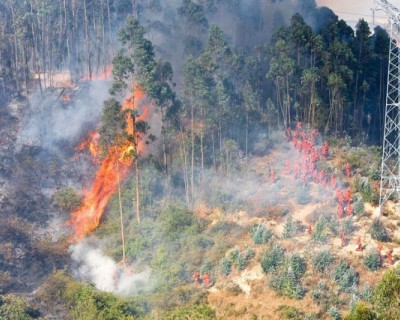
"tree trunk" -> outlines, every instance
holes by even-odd
[[[187,155],[185,143],[184,134],[181,128],[180,141],[180,152],[182,163],[183,176],[184,180],[185,194],[186,201],[188,205],[190,204],[189,185],[187,167]]]
[[[84,0],[83,4],[84,12],[84,19],[85,39],[84,41],[85,45],[85,52],[86,60],[88,71],[88,76],[90,80],[92,77],[92,70],[90,60],[90,51],[88,27],[88,22],[87,9],[86,0]]]
[[[248,157],[248,143],[249,127],[249,112],[250,111],[246,110],[246,124],[245,141],[245,159],[247,163]]]
[[[135,192],[136,202],[136,216],[137,222],[139,225],[141,221],[140,210],[140,184],[139,169],[138,156],[139,158],[138,150],[138,146],[139,138],[136,126],[136,118],[132,116],[133,128],[133,139],[134,157],[135,155],[134,163],[134,167],[136,178]],[[133,105],[135,105],[135,101],[133,101]],[[132,93],[134,92],[134,88],[133,87]]]
[[[215,145],[214,131],[213,129],[211,133],[212,135],[212,146],[213,160],[214,168],[216,168],[216,160]]]
[[[134,162],[135,162],[135,166],[136,182],[136,218],[139,225],[141,223],[140,208],[140,187],[139,182],[140,184],[139,169],[138,158],[137,156]]]
[[[122,251],[122,260],[124,267],[125,265],[125,246],[124,229],[123,216],[122,205],[121,192],[120,181],[119,166],[119,162],[120,161],[116,160],[117,172],[118,193],[119,208],[120,216],[120,225],[121,231]]]
[[[194,112],[193,99],[191,99],[192,103],[191,104],[191,197],[192,203],[193,205],[194,193],[194,139]]]

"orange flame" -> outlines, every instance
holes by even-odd
[[[88,149],[92,156],[95,161],[99,156],[101,152],[99,145],[98,146],[99,133],[95,131],[91,131],[88,135],[87,139],[83,140],[79,145],[75,147],[75,150],[79,151],[83,151],[86,149]]]
[[[83,76],[81,80],[83,81],[94,80],[108,80],[112,78],[112,67],[113,66],[109,65],[107,66],[106,66],[105,70],[102,71],[98,73],[92,73],[90,77],[90,75],[87,75]]]
[[[93,231],[99,226],[101,218],[110,199],[118,188],[118,179],[123,180],[126,175],[133,160],[130,156],[133,148],[130,142],[126,141],[122,146],[112,146],[107,152],[106,156],[102,160],[90,190],[84,192],[84,197],[83,204],[75,211],[71,215],[71,219],[66,223],[72,226],[78,239]],[[78,150],[89,149],[93,157],[97,159],[101,151],[98,145],[98,140],[99,134],[96,132],[91,132],[88,138],[75,148]],[[123,110],[132,109],[136,109],[143,98],[144,94],[142,89],[135,87],[134,97],[129,98],[123,105]],[[127,120],[128,123],[127,134],[133,134],[132,119],[128,113]],[[136,119],[143,120],[148,118],[150,108],[146,106],[143,113]],[[146,145],[142,139],[138,139],[138,153],[144,151]]]
[[[63,94],[61,97],[62,102],[67,103],[72,101],[72,100],[71,96],[67,94]]]

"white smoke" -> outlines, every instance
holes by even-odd
[[[96,288],[103,291],[110,292],[123,296],[129,296],[150,291],[153,287],[154,283],[150,267],[136,274],[130,266],[123,267],[118,265],[113,259],[105,255],[100,248],[96,248],[84,239],[77,244],[70,247],[70,251],[72,259],[75,264],[72,270],[73,276],[78,279],[88,281],[94,284]]]
[[[108,98],[109,81],[92,81],[81,84],[73,89],[56,89],[52,92],[48,88],[43,94],[37,93],[32,95],[29,100],[29,107],[24,113],[20,130],[17,141],[17,145],[22,145],[39,146],[48,150],[55,148],[57,144],[65,141],[70,142],[74,142],[80,139],[82,132],[87,131],[92,128],[100,120],[103,102]],[[63,94],[71,95],[73,100],[65,106],[61,102]]]

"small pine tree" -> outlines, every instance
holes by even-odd
[[[220,269],[222,273],[226,276],[230,274],[232,269],[232,264],[230,259],[226,257],[223,257],[220,262]]]
[[[270,239],[272,235],[272,232],[266,228],[265,224],[260,224],[253,226],[249,231],[255,244],[263,244],[267,243]]]
[[[245,260],[248,261],[249,261],[255,257],[255,254],[254,250],[250,247],[248,248],[247,249],[245,253]]]
[[[345,320],[377,320],[378,318],[374,311],[363,302],[358,302],[355,306],[354,310],[343,318]]]
[[[326,223],[320,219],[316,224],[316,225],[312,233],[312,240],[318,243],[326,243],[327,239],[326,233],[325,230]]]
[[[328,288],[324,280],[320,280],[317,284],[316,288],[311,292],[311,295],[312,299],[316,301],[319,306],[326,297],[326,293],[328,292]]]
[[[366,253],[364,257],[364,264],[369,270],[374,271],[375,271],[381,268],[382,267],[382,263],[379,253],[376,249],[373,249]]]
[[[371,237],[376,240],[384,242],[389,241],[389,235],[382,221],[378,218],[374,219],[370,227],[369,232],[371,233]]]
[[[334,260],[334,258],[331,252],[327,250],[323,250],[323,251],[318,252],[315,256],[312,261],[313,266],[318,272],[323,273],[328,269]]]
[[[330,307],[328,311],[327,311],[330,316],[331,316],[333,320],[340,320],[342,319],[339,311],[337,307],[331,306],[333,307]]]
[[[275,243],[273,246],[272,250],[270,251],[265,252],[263,257],[261,261],[261,265],[264,272],[267,273],[277,270],[284,262],[284,254],[285,254],[284,250],[280,245],[279,243]]]
[[[296,253],[292,255],[287,259],[287,264],[288,266],[293,272],[296,278],[297,279],[298,279],[303,276],[306,270],[306,262],[304,258],[299,255],[299,254]]]
[[[235,247],[234,249],[229,252],[229,259],[231,260],[232,264],[232,265],[236,265],[239,257],[240,255],[240,251],[238,247]]]
[[[363,290],[360,293],[360,295],[361,299],[366,300],[364,301],[370,302],[372,298],[373,292],[369,284],[370,283],[365,283],[364,286]]]
[[[205,260],[200,269],[200,272],[203,274],[207,272],[212,272],[212,271],[214,268],[214,264],[211,262],[207,260]]]
[[[283,233],[283,238],[285,239],[289,239],[295,235],[296,235],[297,231],[297,226],[295,221],[293,221],[292,217],[288,217],[288,218],[285,223]]]
[[[354,269],[351,265],[347,264],[344,260],[340,260],[333,272],[332,275],[333,280],[337,283],[339,287],[339,291],[347,292],[351,292],[356,285],[358,284],[359,278],[359,274]]]
[[[247,264],[247,260],[246,260],[244,255],[241,253],[240,253],[237,259],[237,266],[239,270],[244,270],[246,268]]]
[[[363,199],[361,196],[358,196],[355,201],[353,206],[354,208],[354,212],[356,216],[362,216],[364,213],[365,207]]]
[[[300,299],[303,297],[306,291],[300,284],[293,271],[289,268],[274,274],[270,277],[269,286],[275,290],[280,294],[291,298]]]
[[[349,217],[349,218],[342,220],[341,227],[341,229],[346,233],[344,234],[348,235],[352,234],[355,230],[356,229],[353,223],[353,221],[352,217]]]
[[[309,193],[309,188],[307,187],[299,187],[297,191],[296,198],[298,204],[305,205],[309,203],[311,201],[311,197]]]

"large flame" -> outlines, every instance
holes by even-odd
[[[71,219],[67,222],[74,230],[77,238],[81,238],[94,230],[99,226],[101,218],[108,203],[113,194],[118,190],[118,181],[124,179],[133,160],[131,155],[134,148],[130,142],[126,141],[122,146],[113,146],[107,150],[105,157],[101,160],[99,169],[96,174],[95,178],[91,187],[88,191],[84,191],[84,199],[82,205],[75,211],[71,215]],[[98,160],[101,152],[98,143],[98,132],[92,132],[87,139],[77,146],[77,150],[89,149],[93,157]],[[140,88],[136,87],[134,91],[134,96],[125,101],[123,105],[123,110],[136,109],[143,100],[144,94]],[[127,119],[127,133],[131,135],[135,132],[131,116],[128,112]],[[149,113],[149,106],[143,106],[142,114],[136,120],[147,120]],[[142,137],[138,137],[138,153],[143,152],[146,145]]]

